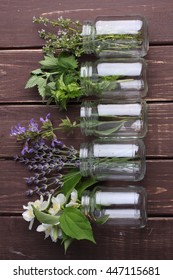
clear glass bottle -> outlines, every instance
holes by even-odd
[[[80,79],[82,88],[85,90],[86,95],[92,95],[98,98],[127,99],[135,99],[145,97],[147,93],[148,89],[147,81],[146,76],[146,70],[147,66],[145,61],[141,58],[120,58],[112,59],[109,58],[105,59],[99,59],[94,62],[90,61],[85,62],[81,64],[80,73]]]
[[[85,177],[90,176],[98,180],[111,180],[134,181],[138,181],[142,180],[145,174],[146,167],[145,156],[145,147],[143,141],[139,139],[135,139],[123,140],[119,141],[112,138],[108,138],[106,139],[98,139],[93,141],[93,142],[81,144],[80,151],[80,169],[81,175]]]
[[[82,32],[83,40],[83,48],[85,53],[89,54],[93,53],[100,57],[142,57],[146,55],[149,47],[148,30],[146,19],[142,16],[138,15],[130,16],[100,16],[95,19],[95,21],[84,21],[83,26]]]
[[[107,103],[102,101],[101,103],[95,102],[86,101],[81,105],[80,114],[80,122],[81,132],[86,135],[93,135],[99,137],[129,138],[145,137],[147,130],[147,106],[145,101],[135,102],[126,102],[120,101],[116,103]]]
[[[121,226],[127,226],[133,228],[142,228],[146,225],[147,219],[147,195],[145,190],[143,187],[130,186],[126,187],[120,187],[116,188],[110,187],[97,187],[95,191],[85,191],[81,199],[82,209],[85,215],[90,217],[94,221],[97,223],[104,223],[112,225]]]

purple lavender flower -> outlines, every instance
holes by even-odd
[[[33,195],[34,191],[30,189],[26,191],[26,195],[29,196]]]
[[[44,120],[41,116],[40,121],[43,123],[48,122],[50,118],[50,114],[49,112],[46,116],[46,118]]]
[[[31,185],[34,181],[34,177],[28,177],[30,178],[26,178],[26,183],[27,185]]]
[[[19,124],[15,126],[15,127],[11,129],[11,133],[10,134],[11,136],[15,136],[20,135],[26,132],[26,128],[21,126],[20,122]]]
[[[33,118],[30,120],[30,121],[28,130],[32,132],[38,132],[39,133],[40,132],[39,128],[38,123],[37,124]]]
[[[22,156],[23,155],[30,150],[27,149],[29,148],[28,145],[28,141],[26,141],[21,152]]]
[[[55,136],[51,143],[51,145],[53,148],[57,146],[61,146],[59,147],[64,148],[66,147],[62,141],[59,141]]]

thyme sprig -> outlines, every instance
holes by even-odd
[[[42,28],[39,32],[39,36],[47,42],[43,48],[44,53],[54,53],[59,49],[72,53],[76,56],[78,57],[82,55],[83,53],[83,46],[81,33],[82,29],[82,25],[78,20],[74,21],[70,19],[66,19],[61,16],[57,19],[52,20],[44,17],[33,17],[33,23],[42,24],[47,27],[48,25],[56,28],[56,29],[55,33],[48,32],[43,29]]]

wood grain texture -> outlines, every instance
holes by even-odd
[[[21,102],[38,102],[42,103],[41,98],[38,93],[36,88],[32,89],[24,89],[26,82],[30,76],[30,72],[35,69],[40,65],[38,63],[43,57],[41,50],[14,50],[12,51],[0,51],[0,103],[6,102],[14,102],[12,103]],[[148,65],[147,74],[149,89],[147,96],[147,100],[156,101],[173,101],[173,79],[172,81],[173,73],[173,46],[150,47],[149,53],[146,58]]]
[[[34,260],[51,259],[60,260],[64,259],[68,260],[89,259],[111,259],[115,260],[134,259],[142,260],[159,259],[165,260],[173,258],[173,218],[153,218],[149,220],[146,228],[135,230],[124,228],[119,229],[114,226],[109,226],[104,225],[100,226],[93,226],[94,234],[97,244],[97,246],[87,241],[74,242],[68,250],[66,255],[64,255],[62,245],[53,243],[50,239],[44,240],[44,234],[35,232],[36,224],[34,226],[32,231],[28,231],[28,223],[19,217],[0,217],[0,223],[4,225],[0,229],[0,259],[9,259],[13,260],[15,259]]]
[[[173,17],[172,12],[173,8],[173,4],[172,0],[163,1],[159,0],[146,1],[132,0],[113,1],[111,0],[104,1],[94,0],[96,1],[90,0],[86,1],[74,0],[72,6],[70,0],[51,0],[48,2],[45,0],[35,0],[27,1],[19,0],[11,1],[1,0],[0,5],[0,19],[1,17],[0,26],[0,48],[13,47],[27,47],[40,46],[44,43],[40,38],[39,40],[37,33],[38,27],[32,24],[32,20],[33,16],[45,16],[55,18],[59,16],[62,16],[74,19],[79,19],[81,22],[86,19],[93,19],[99,15],[113,15],[136,14],[141,14],[147,17],[149,25],[150,41],[152,43],[173,43],[173,29],[172,31]]]
[[[150,216],[171,215],[173,216],[173,189],[172,185],[173,179],[173,160],[148,160],[147,163],[147,170],[146,175],[144,180],[140,182],[116,182],[118,181],[110,182],[99,182],[98,185],[107,186],[112,186],[114,187],[132,185],[142,186],[146,188],[148,195],[148,213]],[[18,162],[1,160],[0,163],[0,176],[1,180],[0,191],[0,214],[4,213],[7,214],[22,213],[22,206],[27,204],[28,199],[34,200],[38,198],[36,196],[30,198],[26,197],[25,192],[28,188],[25,182],[25,178],[32,176],[33,173],[28,171],[26,167]]]
[[[70,106],[68,112],[59,112],[57,107],[55,106],[27,105],[29,106],[21,105],[9,106],[0,106],[0,117],[2,125],[0,133],[0,157],[10,156],[14,156],[16,153],[20,152],[21,146],[18,142],[17,144],[14,137],[10,137],[10,131],[11,127],[16,125],[19,121],[26,125],[32,117],[39,121],[40,116],[46,116],[47,112],[51,112],[51,118],[54,125],[56,127],[60,121],[60,119],[65,117],[67,115],[72,119],[79,118],[79,106]],[[169,158],[173,157],[173,147],[172,143],[173,135],[173,103],[154,103],[148,105],[148,132],[147,136],[145,140],[146,146],[146,152],[147,156],[154,157],[169,157]],[[80,131],[76,131],[76,133],[72,136],[67,136],[58,131],[58,137],[61,139],[65,139],[65,143],[68,145],[72,144],[77,148],[79,148],[80,143],[84,141],[90,141],[90,138],[85,137],[81,135]],[[20,116],[22,111],[22,117]]]
[[[0,133],[0,225],[0,259],[21,259],[26,260],[53,259],[57,260],[62,259],[70,260],[83,259],[116,259],[120,260],[127,259],[157,259],[173,259],[173,146],[172,142],[173,136],[173,24],[173,0],[147,0],[143,1],[135,0],[123,0],[119,1],[111,0],[104,1],[96,0],[90,0],[86,1],[76,0],[72,2],[68,0],[32,0],[28,1],[18,0],[11,1],[1,0],[0,5],[0,118],[1,122]],[[26,189],[25,178],[30,174],[25,167],[9,159],[21,150],[21,146],[15,140],[9,136],[10,128],[20,122],[25,125],[33,116],[38,121],[40,116],[44,116],[50,111],[53,124],[58,125],[60,119],[68,115],[73,119],[79,118],[79,105],[75,104],[69,106],[68,112],[59,112],[57,107],[43,105],[36,89],[25,90],[24,87],[30,71],[38,67],[38,61],[42,59],[41,47],[44,41],[39,38],[37,33],[39,26],[32,24],[32,17],[42,15],[53,19],[60,16],[81,20],[92,19],[99,15],[121,15],[125,14],[141,14],[147,17],[149,25],[150,49],[146,59],[148,63],[148,77],[149,91],[147,96],[148,104],[148,133],[146,138],[147,170],[146,175],[143,181],[130,184],[144,186],[148,194],[148,208],[149,220],[146,228],[138,230],[123,228],[119,229],[113,226],[93,226],[97,246],[86,241],[74,242],[66,255],[64,255],[62,246],[51,242],[51,240],[44,240],[44,234],[35,232],[36,223],[32,231],[28,231],[28,224],[21,218],[22,204],[26,205],[28,201],[24,193]],[[58,137],[68,145],[73,145],[78,149],[81,142],[92,140],[81,135],[79,129],[72,137],[59,133]],[[126,186],[131,182],[102,182],[101,184],[116,186]]]

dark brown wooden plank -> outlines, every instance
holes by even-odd
[[[15,51],[0,51],[0,102],[34,102],[39,101],[41,104],[41,99],[38,94],[36,88],[28,90],[24,89],[26,82],[28,79],[31,71],[38,68],[38,63],[43,57],[41,50],[17,50]],[[150,47],[149,53],[147,57],[148,67],[148,77],[149,91],[147,95],[147,100],[161,101],[166,100],[173,101],[173,93],[172,95],[173,87],[172,77],[173,75],[173,46],[165,46],[163,47]]]
[[[34,118],[38,121],[40,116],[46,116],[47,112],[51,112],[51,118],[55,126],[59,124],[60,119],[65,117],[67,114],[70,118],[75,119],[79,117],[79,106],[70,106],[68,112],[59,112],[57,106],[44,106],[34,105],[32,106],[16,105],[14,106],[0,106],[0,117],[2,126],[0,133],[0,157],[8,156],[12,156],[20,151],[20,147],[19,143],[16,143],[15,139],[9,135],[11,127],[15,125],[19,122],[22,122],[22,124],[27,124],[31,118]],[[149,129],[148,134],[145,140],[146,144],[146,152],[147,156],[158,157],[173,157],[173,147],[172,143],[173,135],[173,103],[156,103],[148,105],[148,127]],[[76,131],[75,135],[67,137],[66,135],[59,132],[58,133],[60,139],[65,139],[65,141],[68,145],[72,144],[77,148],[81,142],[85,141],[89,141],[89,138],[82,136],[80,132]]]
[[[148,195],[148,215],[173,215],[173,189],[172,185],[173,179],[173,160],[151,160],[147,162],[147,170],[145,178],[143,181],[134,183],[135,182],[101,182],[97,184],[102,185],[108,185],[116,187],[121,186],[133,185],[142,186],[146,188]],[[36,196],[30,198],[26,197],[25,192],[28,188],[25,182],[25,178],[32,176],[33,173],[28,171],[26,167],[20,164],[13,161],[0,161],[0,176],[1,180],[0,191],[0,213],[21,213],[23,204],[26,205],[29,199],[34,200],[36,199]]]
[[[50,0],[48,5],[46,0],[28,1],[11,1],[1,0],[0,7],[0,48],[11,47],[41,46],[42,42],[37,35],[37,26],[32,25],[32,20],[33,16],[45,16],[55,18],[59,16],[63,16],[75,19],[79,19],[81,22],[86,19],[93,19],[99,15],[111,15],[134,14],[141,14],[146,16],[149,22],[150,40],[152,43],[169,42],[173,43],[173,32],[172,27],[173,21],[172,12],[173,4],[172,0],[160,1],[162,0],[144,1],[140,2],[137,0],[125,0],[112,2],[112,0],[102,1],[97,0],[93,1],[92,0],[86,1],[74,0],[73,5],[67,0],[60,1]]]
[[[3,226],[0,229],[0,259],[12,259],[10,260],[19,259],[27,260],[48,259],[68,259],[73,260],[84,259],[104,259],[125,260],[136,259],[140,260],[145,259],[149,260],[152,259],[158,259],[165,260],[173,258],[173,218],[155,218],[149,220],[146,228],[137,230],[127,229],[119,229],[114,226],[109,226],[103,225],[98,227],[96,226],[93,227],[97,245],[92,244],[87,241],[74,242],[68,250],[66,255],[64,255],[62,245],[54,243],[50,240],[44,240],[44,234],[35,232],[35,228],[31,231],[28,230],[28,224],[19,217],[0,217],[0,221]]]

